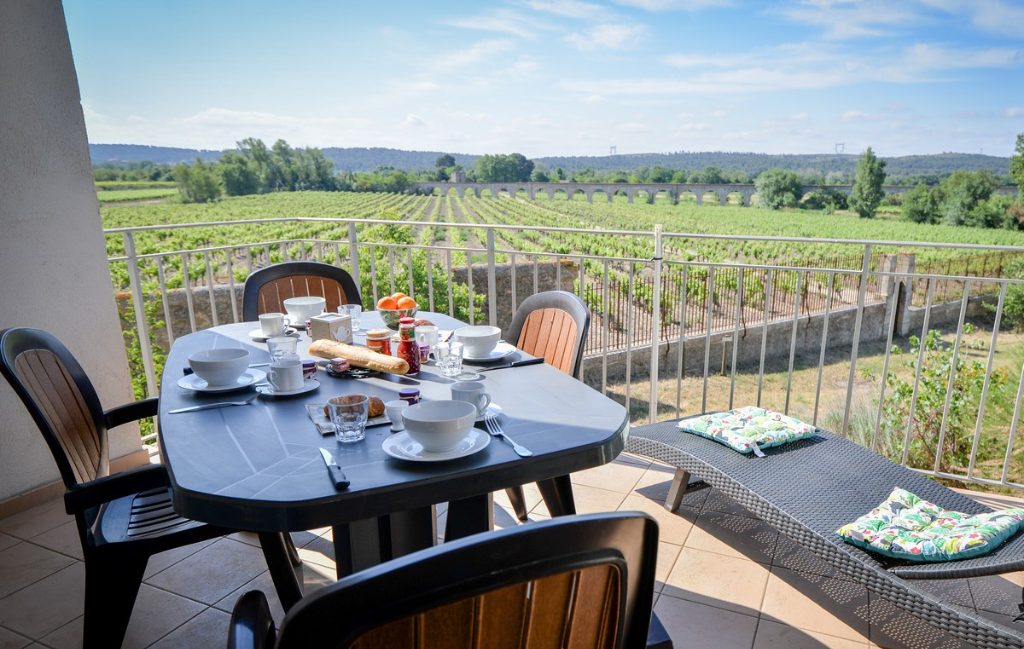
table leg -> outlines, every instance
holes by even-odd
[[[482,532],[493,530],[494,525],[493,512],[493,493],[485,494],[449,502],[445,530],[445,541],[450,541]]]
[[[384,516],[332,526],[337,575],[339,579],[352,573],[434,545],[437,538],[435,506],[428,506]]]
[[[547,508],[551,516],[575,515],[576,511],[571,482],[568,474],[550,479],[539,481],[537,484]]]
[[[258,536],[276,591],[285,611],[287,611],[302,598],[302,587],[303,583],[301,563],[297,565],[293,564],[288,548],[289,543],[285,542],[284,533],[268,532],[260,532]]]

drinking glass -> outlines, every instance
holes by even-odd
[[[360,304],[346,304],[338,306],[338,313],[349,315],[351,324],[352,331],[355,332],[360,330],[360,319],[362,308]]]
[[[267,344],[272,361],[278,359],[285,354],[296,354],[298,340],[292,336],[268,337]]]
[[[353,443],[365,439],[365,428],[368,416],[368,397],[360,395],[349,395],[330,398],[328,405],[329,416],[335,428],[336,440],[341,443]]]
[[[436,362],[441,374],[446,377],[453,377],[458,376],[462,373],[463,345],[461,342],[443,342],[436,344],[433,348]]]

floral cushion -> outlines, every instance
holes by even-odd
[[[897,486],[884,503],[869,513],[836,530],[847,541],[868,550],[891,557],[923,562],[933,562],[969,558],[990,552],[1017,531],[1024,522],[1024,508],[1014,508],[972,515],[945,510]]]
[[[815,427],[779,413],[759,407],[745,407],[725,412],[709,414],[681,420],[678,425],[681,430],[709,438],[724,444],[742,453],[753,453],[759,456],[763,456],[761,449],[815,436]]]

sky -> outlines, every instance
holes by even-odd
[[[233,0],[63,0],[90,142],[224,149],[247,137],[313,147],[377,147],[476,154],[521,153],[529,157],[692,151],[728,151],[770,153],[859,153],[870,147],[881,156],[959,152],[1011,156],[1017,133],[1024,132],[1024,0],[479,0],[471,1]]]

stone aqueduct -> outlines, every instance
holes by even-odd
[[[520,191],[524,191],[530,200],[534,200],[539,193],[544,193],[551,201],[559,191],[570,197],[578,193],[584,194],[589,202],[593,202],[595,194],[601,194],[611,203],[614,196],[620,194],[626,196],[629,203],[633,203],[638,196],[647,202],[653,202],[654,197],[660,193],[667,194],[675,204],[681,195],[688,192],[694,194],[698,206],[702,204],[707,194],[714,193],[720,205],[726,205],[729,194],[739,194],[742,198],[742,204],[748,206],[756,188],[754,184],[701,184],[621,183],[587,183],[565,182],[551,183],[529,182],[502,183],[436,182],[416,182],[411,184],[417,193],[432,194],[438,190],[444,195],[454,188],[461,199],[468,192],[480,198],[484,190],[488,190],[492,196],[499,196],[501,192],[507,192],[511,197]],[[852,185],[829,185],[823,186],[805,185],[802,190],[805,195],[822,187],[839,191],[849,196],[852,191]],[[885,194],[897,194],[911,191],[913,186],[883,186]],[[1018,189],[1012,186],[997,187],[995,193],[1014,195]]]

